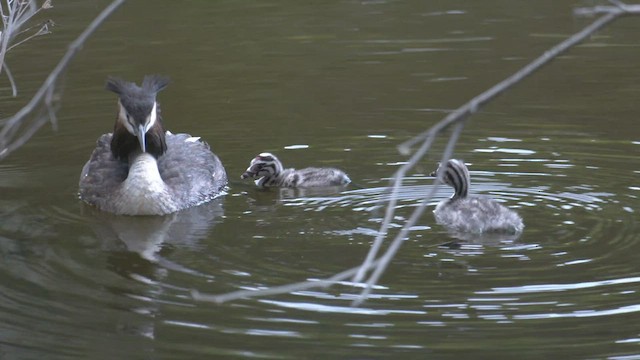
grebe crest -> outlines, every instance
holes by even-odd
[[[341,186],[349,184],[351,181],[347,175],[343,171],[333,168],[321,168],[311,167],[298,170],[291,168],[285,169],[279,159],[274,155],[270,153],[261,153],[252,159],[249,166],[241,176],[241,179],[254,178],[256,185],[266,187],[288,187],[293,188]]]
[[[485,196],[469,195],[470,176],[467,168],[462,160],[452,159],[442,165],[431,176],[438,176],[440,180],[454,189],[452,198],[441,201],[434,211],[436,221],[453,231],[464,233],[499,233],[518,234],[522,232],[524,225],[521,217],[514,211],[502,205],[495,200]]]
[[[82,171],[79,184],[79,195],[82,200],[104,211],[126,215],[164,215],[206,202],[223,193],[227,183],[225,170],[217,156],[211,152],[209,145],[187,134],[173,134],[165,130],[160,114],[160,107],[156,99],[157,94],[168,85],[168,78],[152,75],[145,76],[141,85],[115,78],[108,78],[105,88],[119,95],[118,112],[113,133],[105,134],[98,139],[96,147]]]

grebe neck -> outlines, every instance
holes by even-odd
[[[450,186],[454,189],[454,193],[451,199],[461,199],[467,197],[470,183],[470,176],[467,168],[463,161],[455,159],[450,159],[443,168],[439,169],[444,183]]]

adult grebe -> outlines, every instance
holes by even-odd
[[[156,100],[156,94],[168,85],[168,79],[160,76],[151,75],[144,78],[141,86],[115,78],[108,78],[106,85],[107,89],[119,95],[118,112],[113,133],[104,134],[99,139],[89,161],[84,166],[79,181],[79,195],[82,200],[104,211],[125,215],[163,215],[202,204],[220,195],[227,185],[227,178],[223,165],[206,143],[187,134],[172,134],[164,129],[161,119],[159,105]]]
[[[515,234],[520,233],[524,227],[522,219],[515,211],[509,209],[488,197],[472,195],[468,195],[470,180],[469,172],[463,161],[451,158],[443,167],[442,163],[431,176],[439,176],[442,181],[455,189],[452,198],[441,201],[434,211],[436,221],[454,231],[465,233],[474,233],[497,232]]]
[[[338,186],[345,185],[351,182],[349,178],[343,171],[333,168],[317,168],[313,167],[297,170],[292,168],[284,169],[282,164],[279,159],[270,153],[261,153],[251,160],[250,165],[245,172],[241,175],[241,179],[245,179],[251,177],[256,179],[255,184],[259,186],[270,187],[319,187]]]

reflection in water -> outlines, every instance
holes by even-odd
[[[219,198],[208,203],[164,216],[119,216],[99,211],[87,205],[83,205],[86,213],[94,219],[92,226],[103,246],[110,250],[106,260],[111,270],[126,278],[130,278],[144,285],[142,292],[133,292],[113,287],[110,291],[115,294],[140,300],[142,305],[138,303],[129,309],[133,312],[143,316],[135,320],[122,320],[119,324],[120,331],[139,335],[154,340],[156,336],[156,327],[154,319],[159,311],[159,299],[165,292],[164,280],[168,277],[170,270],[206,278],[206,275],[162,257],[161,253],[163,249],[172,246],[195,249],[199,241],[206,237],[214,225],[221,221],[224,215],[223,198]],[[125,252],[117,250],[123,245],[127,248]],[[140,258],[132,257],[131,254],[137,254]]]
[[[511,234],[498,232],[478,233],[460,232],[453,229],[447,229],[447,233],[453,238],[458,240],[453,242],[441,245],[453,248],[458,247],[463,243],[474,244],[478,244],[492,246],[499,246],[510,245],[517,241],[522,233]]]
[[[251,206],[261,210],[267,210],[273,207],[281,204],[285,206],[296,206],[300,203],[305,203],[310,202],[315,203],[320,202],[326,205],[317,210],[321,210],[339,199],[342,192],[346,190],[350,186],[345,186],[314,187],[308,188],[271,188],[263,187],[252,189],[251,191],[243,192]]]
[[[99,211],[86,205],[87,213],[94,218],[93,229],[104,244],[112,244],[123,243],[129,251],[139,254],[143,259],[156,263],[164,260],[160,256],[160,251],[169,244],[184,247],[196,247],[197,242],[206,236],[214,225],[221,220],[224,214],[223,199],[219,198],[203,205],[187,209],[165,216],[119,216]]]

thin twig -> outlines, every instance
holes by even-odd
[[[453,153],[454,147],[468,117],[494,98],[539,69],[570,48],[581,42],[607,24],[623,15],[632,14],[640,14],[640,5],[627,5],[617,0],[608,0],[616,6],[601,6],[585,9],[578,9],[574,12],[580,15],[605,14],[582,30],[549,50],[514,74],[464,104],[426,131],[405,142],[399,146],[399,151],[406,155],[410,154],[413,146],[418,143],[422,144],[405,164],[396,171],[390,183],[391,195],[381,226],[366,258],[361,266],[347,270],[323,281],[310,281],[256,290],[243,290],[221,295],[203,295],[194,290],[192,294],[195,300],[220,302],[249,297],[255,297],[287,293],[298,290],[328,286],[336,282],[338,277],[342,279],[354,274],[353,282],[359,284],[369,270],[373,270],[360,295],[354,300],[352,305],[357,306],[366,300],[372,289],[380,278],[395,255],[411,229],[418,221],[435,193],[440,180],[440,173],[434,181],[434,185],[395,237],[382,256],[375,260],[395,213],[398,193],[406,173],[420,161],[430,148],[434,138],[452,125],[456,124],[442,156],[442,162],[448,161]]]
[[[30,115],[44,102],[49,115],[55,113],[51,105],[57,101],[52,94],[55,92],[57,82],[75,56],[80,50],[85,42],[92,34],[125,0],[114,0],[111,4],[104,9],[79,36],[79,37],[70,44],[67,51],[54,69],[30,101],[13,116],[0,122],[3,127],[0,131],[0,161],[28,141],[33,134],[48,120],[55,121],[55,118],[39,117],[31,124],[29,129],[25,130],[18,138],[13,139],[13,137],[24,122],[26,118]]]
[[[395,210],[395,206],[397,202],[397,194],[402,184],[405,174],[416,165],[428,151],[438,134],[446,130],[449,125],[441,121],[429,129],[428,133],[424,142],[420,149],[413,154],[409,160],[398,169],[392,178],[391,183],[393,190],[388,204],[387,205],[383,224],[365,260],[362,265],[362,270],[358,272],[352,281],[357,282],[362,281],[366,269],[370,269],[370,264],[376,256],[383,241],[390,223],[394,216]],[[442,161],[447,161],[447,158]]]
[[[245,298],[266,296],[287,293],[304,290],[312,288],[325,288],[335,284],[351,277],[358,271],[360,267],[355,267],[339,273],[329,278],[283,285],[255,290],[240,290],[220,295],[203,294],[196,290],[191,290],[191,295],[195,300],[212,302],[217,303],[221,303]],[[378,261],[373,261],[372,266],[378,265]]]
[[[561,54],[590,36],[599,29],[624,13],[620,8],[614,7],[610,7],[612,10],[589,25],[579,32],[550,49],[518,71],[514,74],[477,96],[445,117],[441,122],[448,126],[453,123],[464,117],[476,112],[482,106],[514,85],[535,72]],[[415,143],[419,142],[428,135],[430,129],[399,145],[399,152],[406,154]]]
[[[5,73],[10,83],[12,90],[12,96],[17,96],[17,86],[14,79],[13,75],[5,61],[4,66]]]
[[[452,153],[455,142],[463,126],[463,121],[470,115],[478,111],[482,106],[514,85],[533,73],[570,48],[581,42],[603,26],[626,12],[617,6],[614,10],[598,19],[578,33],[555,46],[511,76],[477,96],[447,116],[432,128],[405,142],[399,146],[399,151],[405,154],[409,153],[412,146],[419,141],[429,142],[433,135],[438,133],[443,129],[455,123],[459,124],[453,132],[443,156],[443,162],[448,160]],[[407,234],[422,214],[426,205],[431,199],[435,191],[435,186],[411,216],[389,246],[386,253],[380,259],[380,263],[368,280],[367,286],[353,303],[354,306],[358,306],[366,299],[372,288],[376,283],[399,248]],[[422,158],[426,152],[424,146],[416,152],[412,158]],[[393,219],[394,211],[387,211],[388,216]],[[373,244],[378,245],[375,250],[379,249],[379,244]]]
[[[417,209],[415,210],[391,243],[384,254],[379,258],[379,262],[372,274],[367,281],[366,286],[359,296],[352,302],[352,306],[358,306],[366,299],[377,282],[399,249],[411,229],[417,222],[424,212],[429,202],[433,197],[439,183],[440,173],[433,182],[432,187],[420,203]],[[465,125],[464,121],[458,122],[453,130],[441,159],[441,163],[446,163],[451,157],[460,134]],[[431,142],[434,137],[430,136],[425,139],[423,146],[413,155],[422,158],[427,152]]]
[[[0,73],[4,67],[4,59],[8,51],[20,44],[24,42],[23,40],[14,45],[10,45],[16,37],[32,29],[21,30],[23,25],[29,21],[34,16],[42,10],[51,8],[51,0],[46,0],[39,8],[36,4],[36,0],[24,0],[20,1],[6,0],[7,13],[5,14],[3,7],[0,4],[0,15],[2,16],[3,30],[0,36],[0,42],[2,43],[0,47]],[[43,27],[34,36],[44,35]],[[46,23],[44,27],[48,29]]]
[[[39,30],[31,35],[8,47],[7,52],[36,37],[51,33],[50,32],[48,22],[47,22],[41,26]]]

